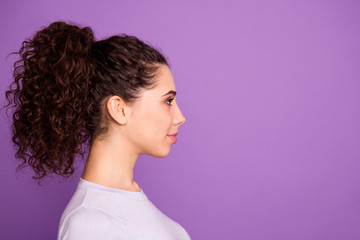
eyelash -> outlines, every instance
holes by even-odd
[[[167,100],[167,104],[169,102],[171,103],[167,105],[172,106],[171,102],[172,100],[173,102],[174,98],[168,98]]]

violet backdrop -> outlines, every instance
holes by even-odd
[[[168,216],[183,226],[194,240],[232,239],[255,240],[360,240],[360,12],[360,1],[350,0],[327,1],[313,0],[291,1],[279,0],[245,1],[177,1],[173,0],[153,1],[101,1],[78,0],[48,1],[44,0],[28,1],[13,0],[0,2],[1,35],[0,62],[2,104],[6,103],[4,93],[11,81],[11,73],[14,57],[5,57],[11,52],[19,50],[22,41],[53,21],[61,20],[92,27],[98,40],[116,34],[125,33],[134,35],[160,49],[169,58],[178,93],[177,101],[187,121],[179,129],[178,141],[165,159],[142,155],[135,166],[135,179],[154,204]],[[10,122],[2,112],[1,137],[0,239],[55,239],[60,216],[73,193],[81,173],[83,162],[79,159],[79,166],[75,175],[66,181],[54,177],[45,187],[39,187],[31,179],[31,169],[15,175],[16,161],[10,135]]]

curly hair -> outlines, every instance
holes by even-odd
[[[6,92],[7,105],[2,108],[15,108],[12,117],[12,141],[17,149],[15,155],[21,162],[17,169],[28,166],[32,167],[35,173],[33,178],[39,181],[53,173],[67,178],[74,173],[74,162],[75,154],[79,154],[83,157],[86,150],[83,145],[99,138],[108,131],[107,125],[106,104],[107,99],[114,95],[120,96],[125,102],[131,105],[138,99],[144,89],[150,89],[156,86],[155,78],[160,65],[168,65],[166,58],[157,50],[135,37],[124,34],[112,36],[104,40],[96,41],[92,29],[88,27],[81,28],[59,20],[36,32],[33,37],[24,41],[19,51],[10,54],[19,54],[20,59],[15,62],[13,73],[14,81]]]

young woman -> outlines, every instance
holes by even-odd
[[[13,115],[13,141],[17,148],[16,157],[23,160],[19,167],[30,166],[34,169],[36,179],[40,180],[52,173],[67,177],[73,174],[75,154],[84,154],[83,143],[90,147],[84,170],[74,194],[61,216],[58,232],[58,239],[145,239],[150,240],[191,239],[184,228],[166,216],[152,204],[142,189],[133,179],[133,171],[136,161],[142,153],[157,157],[166,157],[175,142],[179,127],[186,121],[176,102],[176,90],[173,77],[164,56],[152,47],[135,37],[123,34],[110,37],[104,40],[96,41],[90,27],[82,28],[62,22],[55,22],[40,30],[30,39],[24,41],[19,52],[20,58],[14,65],[14,82],[6,93],[9,104],[14,103],[15,111]]]

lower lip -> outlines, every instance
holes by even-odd
[[[176,144],[177,140],[175,136],[168,135],[168,136],[169,137],[174,144],[175,142]]]

